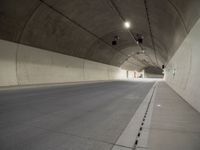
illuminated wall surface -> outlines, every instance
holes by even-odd
[[[79,81],[106,80],[119,79],[123,79],[127,78],[126,71],[116,67],[95,62],[74,57],[61,54],[40,49],[22,45],[11,42],[0,40],[0,48],[1,46],[0,55],[0,70],[1,68],[0,77],[0,86],[17,85],[33,84],[52,83],[72,82]]]
[[[199,20],[192,29],[182,44],[177,51],[168,64],[166,69],[165,72],[166,73],[165,78],[167,83],[180,95],[190,104],[199,111],[200,111],[200,99],[199,101],[200,95],[200,20]]]

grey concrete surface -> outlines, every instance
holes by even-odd
[[[112,148],[114,144],[129,122],[140,104],[152,86],[154,82],[139,82],[117,81],[115,82],[99,83],[84,85],[79,85],[56,87],[50,87],[34,89],[26,89],[6,91],[0,91],[0,149],[5,150],[108,150]]]
[[[9,0],[1,0],[0,5],[0,38],[40,48],[58,52],[64,54],[88,59],[107,64],[118,66],[124,64],[123,67],[129,69],[141,69],[150,66],[155,65],[156,61],[155,54],[160,66],[168,60],[172,56],[197,20],[200,15],[200,0],[128,0],[124,1],[120,0],[97,0],[93,1],[89,0],[78,0],[68,1],[64,0],[60,1],[52,0],[34,0],[30,1],[22,0],[17,1]],[[139,48],[127,30],[123,28],[123,19],[128,19],[132,25],[130,31],[134,34],[139,33],[144,35],[144,46],[146,51],[146,55],[137,55]],[[117,46],[112,46],[112,41],[115,35],[119,35],[120,39]],[[145,6],[145,1],[147,9],[151,28],[152,35],[151,35],[147,18],[147,14]],[[113,9],[115,4],[117,10]]]
[[[142,135],[148,136],[147,142],[143,142],[142,136],[138,145],[138,149],[143,148],[147,150],[200,150],[200,113],[193,108],[164,82],[160,82],[156,91],[154,98],[154,103],[152,109],[152,114],[151,121],[149,125],[145,121],[145,123]]]
[[[71,82],[90,81],[109,80],[126,79],[127,77],[127,71],[115,66],[108,65],[75,57],[52,52],[42,49],[32,47],[7,41],[1,40],[0,41],[0,86],[26,85],[45,84],[50,84]]]
[[[200,78],[199,80],[200,71],[199,67],[200,63],[200,53],[199,49],[200,45],[199,41],[200,39],[200,18],[191,30],[187,37],[177,51],[169,62],[165,70],[165,78],[167,83],[180,95],[190,104],[197,110],[200,112],[200,99],[199,101],[200,93]]]

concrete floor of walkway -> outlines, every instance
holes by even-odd
[[[153,110],[152,114],[148,115],[150,122],[149,124],[147,120],[147,122],[144,126],[143,132],[143,138],[142,135],[140,141],[138,145],[138,150],[200,150],[200,113],[195,110],[184,100],[164,82],[159,82],[156,90],[152,104]],[[142,141],[145,135],[148,139],[147,142]]]

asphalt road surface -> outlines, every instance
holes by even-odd
[[[79,85],[67,86],[58,86],[42,88],[33,88],[13,90],[8,90],[0,91],[0,150],[110,150],[133,116],[139,106],[152,86],[154,82],[138,82],[116,81],[114,82],[108,82]]]

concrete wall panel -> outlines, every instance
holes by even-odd
[[[128,79],[133,79],[134,77],[134,71],[128,71]]]
[[[95,62],[85,60],[84,67],[85,80],[89,81],[94,80],[106,80],[110,79],[108,77],[108,65],[103,64]]]
[[[120,68],[112,66],[108,66],[109,79],[127,79],[126,74],[126,70],[124,70]]]
[[[200,98],[199,100],[200,94],[200,41],[200,19],[192,29],[185,40],[184,41],[170,61],[166,68],[166,73],[165,78],[168,84],[179,94],[189,103],[196,109],[200,112]]]
[[[17,45],[14,43],[4,41],[0,40],[0,85],[3,86],[15,85],[17,84],[16,67],[16,59]]]
[[[126,71],[116,67],[95,62],[74,57],[61,54],[40,49],[11,42],[0,40],[0,49],[1,47],[0,56],[0,70],[1,68],[0,77],[0,86],[19,85],[35,84],[54,83],[84,81],[101,80],[126,79]]]
[[[42,50],[40,49],[22,45],[20,46],[20,50],[18,53],[18,61],[17,66],[18,64],[18,69],[19,83],[23,85],[24,84],[29,84],[48,83],[70,82],[77,81],[82,81],[84,80],[83,75],[83,59],[80,59],[73,57],[60,54]]]

